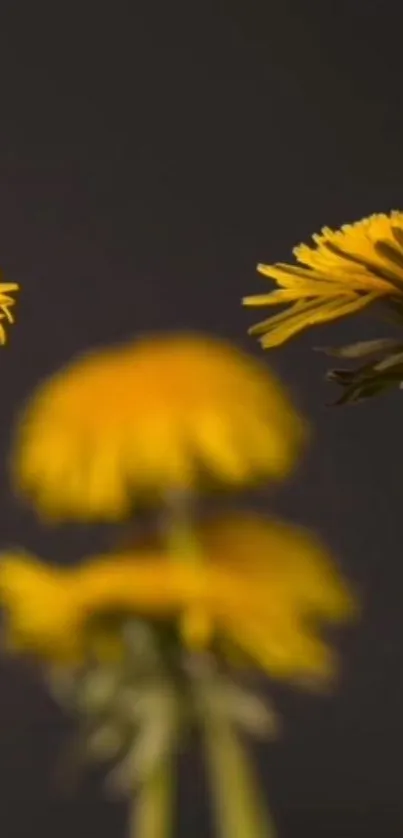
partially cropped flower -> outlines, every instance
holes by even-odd
[[[189,643],[188,621],[194,613],[204,613],[211,627],[204,637],[205,649],[232,649],[242,658],[274,677],[298,681],[304,678],[325,679],[332,675],[334,662],[331,651],[319,637],[320,622],[344,620],[354,612],[353,600],[322,547],[307,533],[284,524],[266,520],[258,516],[241,515],[236,518],[199,525],[198,537],[205,560],[203,564],[187,563],[158,551],[132,552],[94,558],[76,569],[55,569],[22,555],[4,555],[0,567],[0,598],[7,615],[7,635],[12,648],[34,652],[54,662],[78,661],[90,653],[119,654],[115,635],[107,636],[108,617],[140,616],[177,626],[185,646]]]
[[[220,838],[275,836],[264,794],[260,794],[243,742],[245,733],[262,738],[272,737],[278,730],[277,720],[265,698],[245,688],[242,677],[252,667],[274,677],[296,682],[327,680],[334,673],[334,659],[328,646],[319,638],[322,621],[344,621],[355,613],[355,603],[322,546],[304,531],[248,513],[199,523],[193,531],[203,561],[196,561],[191,538],[178,538],[168,551],[157,545],[92,558],[75,569],[53,568],[24,554],[4,554],[0,561],[0,604],[4,612],[4,636],[8,650],[13,654],[32,653],[41,660],[55,697],[79,719],[79,751],[85,758],[107,761],[112,768],[106,781],[116,791],[137,792],[133,814],[133,829],[138,838],[168,838],[172,833],[172,783],[175,756],[196,726],[204,743]],[[191,552],[186,562],[183,553],[187,543]]]
[[[164,498],[176,490],[185,491],[200,486],[205,476],[225,484],[238,486],[251,483],[263,477],[281,478],[292,468],[306,429],[280,385],[266,369],[253,359],[220,340],[202,336],[174,334],[141,339],[129,344],[94,352],[76,361],[39,387],[23,416],[15,453],[14,472],[17,488],[33,498],[39,510],[49,517],[89,519],[119,519],[129,514],[139,496]]]
[[[268,318],[250,329],[251,334],[260,335],[263,348],[270,348],[284,343],[301,331],[315,325],[326,323],[357,312],[378,301],[390,302],[403,308],[403,212],[392,211],[389,215],[381,214],[373,215],[351,225],[345,225],[337,231],[326,228],[313,236],[314,247],[302,244],[295,248],[293,252],[299,265],[277,263],[273,265],[258,265],[259,272],[276,282],[279,288],[267,294],[246,297],[243,301],[246,306],[273,306],[285,304],[287,308],[279,314]]]
[[[15,305],[15,299],[10,295],[19,290],[18,284],[12,283],[4,283],[0,282],[0,344],[6,344],[7,336],[5,325],[6,322],[13,324],[14,320],[11,310],[12,306]]]

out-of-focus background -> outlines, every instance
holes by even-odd
[[[403,90],[401,38],[403,13],[392,0],[316,0],[180,2],[94,3],[2,2],[0,16],[0,261],[8,280],[22,283],[17,318],[8,346],[0,352],[1,410],[0,546],[20,544],[55,562],[72,563],[110,538],[107,528],[63,527],[47,530],[10,493],[6,469],[11,427],[19,407],[40,378],[89,347],[152,330],[190,328],[222,334],[260,356],[262,351],[245,333],[257,313],[241,308],[240,297],[265,290],[265,281],[254,272],[257,261],[289,260],[292,246],[324,225],[336,226],[371,213],[403,207]],[[364,600],[362,624],[339,639],[344,663],[341,682],[334,696],[317,697],[272,687],[286,722],[283,740],[258,752],[264,782],[282,838],[394,838],[403,834],[403,552],[402,548],[403,462],[403,396],[398,392],[358,408],[328,410],[326,404],[335,394],[322,380],[327,361],[310,347],[383,334],[381,327],[364,317],[309,334],[264,357],[286,381],[297,403],[314,422],[315,440],[296,477],[283,489],[247,499],[316,528],[327,541]],[[60,791],[53,765],[69,728],[32,670],[0,659],[0,830],[3,838],[123,836],[125,811],[121,805],[103,800],[98,774],[82,780],[70,795]],[[209,825],[201,773],[193,756],[186,763],[179,835],[206,836]]]

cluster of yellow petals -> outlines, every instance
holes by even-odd
[[[269,306],[292,303],[279,314],[271,317],[251,328],[249,333],[260,335],[263,347],[268,348],[282,344],[299,332],[311,326],[328,322],[354,313],[384,297],[401,297],[403,293],[403,212],[394,211],[389,214],[376,214],[350,225],[344,225],[338,231],[325,227],[321,233],[313,235],[314,248],[302,243],[292,251],[299,265],[277,263],[273,265],[258,264],[258,272],[278,283],[279,289],[268,294],[245,297],[243,303],[249,306]]]
[[[19,290],[18,284],[12,283],[4,283],[0,282],[0,344],[5,344],[7,339],[7,335],[5,327],[5,323],[13,324],[14,318],[11,309],[15,304],[15,299],[10,295]]]
[[[139,493],[147,492],[160,498],[175,490],[189,490],[199,485],[204,474],[227,484],[244,485],[266,477],[281,478],[291,469],[305,434],[305,427],[277,380],[254,359],[218,339],[190,334],[175,334],[144,338],[125,345],[99,350],[77,360],[39,387],[23,416],[16,443],[14,476],[17,488],[32,498],[40,511],[47,517],[79,519],[119,519],[129,514]]]
[[[0,563],[0,602],[6,611],[6,632],[11,649],[32,652],[54,662],[80,661],[85,653],[89,629],[95,618],[117,613],[178,622],[179,628],[191,611],[206,614],[212,628],[207,644],[213,636],[227,643],[274,677],[299,680],[305,677],[322,679],[331,676],[334,662],[331,651],[319,638],[318,629],[322,620],[339,621],[351,617],[355,609],[354,601],[321,545],[303,530],[250,514],[199,524],[197,535],[204,558],[202,563],[185,562],[158,550],[132,551],[95,557],[74,569],[52,568],[24,554],[4,554]]]

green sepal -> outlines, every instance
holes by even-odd
[[[373,356],[378,356],[383,357],[392,350],[396,350],[403,351],[403,342],[396,339],[388,338],[378,339],[358,342],[339,347],[315,347],[314,350],[325,354],[332,357],[350,359],[367,358]]]
[[[338,405],[356,403],[366,400],[394,388],[399,387],[403,379],[403,358],[400,352],[395,356],[377,364],[365,365],[354,370],[337,369],[329,371],[326,376],[327,380],[335,383],[342,387],[344,391],[340,397],[331,404]]]
[[[341,405],[361,402],[394,388],[399,387],[403,380],[403,341],[392,338],[383,338],[358,342],[339,347],[330,347],[316,348],[316,351],[321,351],[329,356],[345,359],[368,359],[366,363],[354,369],[331,369],[326,375],[326,380],[338,384],[343,390],[342,394],[332,405]]]

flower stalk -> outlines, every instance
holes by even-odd
[[[133,798],[129,822],[129,829],[128,838],[168,838],[172,833],[173,799],[173,771],[170,759],[165,757],[149,776],[142,782]]]
[[[192,497],[189,493],[179,492],[169,496],[167,506],[168,504],[166,527],[165,531],[167,551],[173,560],[186,563],[191,563],[202,568],[204,561],[203,550],[192,520]],[[182,617],[181,622],[181,633],[188,646],[196,651],[204,649],[212,633],[212,626],[208,614],[200,607],[194,605],[189,607]]]
[[[204,739],[212,793],[214,801],[218,828],[221,838],[276,838],[275,828],[259,791],[249,758],[238,734],[231,723],[223,717],[218,719],[211,714],[206,714],[204,722]]]

